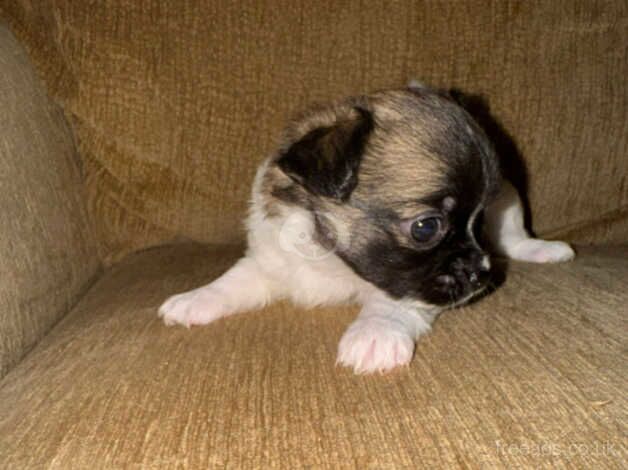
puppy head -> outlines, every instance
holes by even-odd
[[[425,87],[382,92],[370,96],[356,98],[307,112],[292,123],[285,132],[284,142],[272,164],[274,175],[269,193],[286,204],[299,206],[311,212],[315,222],[317,240],[324,245],[333,246],[335,253],[360,276],[395,298],[441,308],[460,303],[483,289],[488,281],[490,261],[478,241],[478,229],[483,209],[496,192],[500,178],[496,155],[485,134],[467,113],[448,96]]]

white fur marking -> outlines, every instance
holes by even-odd
[[[341,339],[338,349],[337,364],[353,368],[355,373],[385,372],[400,366],[408,365],[412,358],[416,339],[420,335],[429,331],[433,317],[428,314],[422,316],[420,311],[407,309],[401,302],[397,302],[380,295],[375,295],[365,303],[358,317],[350,326]]]
[[[484,270],[489,271],[491,266],[490,259],[488,255],[484,255],[482,258],[481,262],[481,266]]]
[[[547,241],[530,237],[524,226],[524,217],[522,204],[515,188],[509,183],[504,181],[501,191],[496,199],[487,209],[485,230],[493,246],[498,253],[513,259],[523,261],[541,263],[563,262],[573,259],[575,255],[574,251],[567,243],[559,241]]]

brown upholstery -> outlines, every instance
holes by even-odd
[[[273,0],[247,2],[3,0],[0,13],[31,57],[32,65],[13,36],[0,27],[0,376],[0,457],[0,468],[357,468],[624,468],[626,459],[628,263],[627,35],[628,7],[625,1],[568,0],[420,1],[385,2]],[[361,377],[334,365],[337,342],[357,310],[353,307],[301,311],[283,302],[258,312],[226,319],[204,328],[166,328],[156,316],[156,307],[170,294],[205,283],[221,273],[242,251],[242,220],[255,167],[273,148],[286,117],[306,104],[405,83],[410,78],[482,94],[517,147],[503,153],[506,160],[524,159],[535,231],[581,243],[575,262],[551,267],[512,263],[502,288],[470,306],[443,314],[430,334],[420,340],[411,366],[388,375]],[[33,66],[70,123],[69,128],[34,76]]]
[[[36,75],[24,50],[5,26],[0,24],[0,378],[69,310],[97,272],[99,262],[95,254],[95,243],[87,223],[84,196],[72,137],[61,112],[48,98]]]
[[[628,33],[627,2],[594,0],[393,2],[282,0],[187,2],[49,1],[4,0],[6,13],[15,31],[27,45],[50,90],[71,117],[85,166],[89,211],[100,238],[102,257],[111,262],[134,250],[182,236],[202,242],[233,243],[242,239],[241,223],[255,166],[274,149],[280,130],[288,116],[313,101],[325,101],[380,88],[403,85],[411,78],[484,95],[508,132],[513,135],[529,169],[529,193],[536,231],[558,235],[567,230],[574,241],[602,243],[626,240],[628,194],[628,134],[625,130],[628,65],[624,40]],[[594,230],[586,224],[604,222],[605,229]]]
[[[5,380],[0,391],[0,451],[6,468],[90,468],[94,462],[103,468],[324,468],[565,468],[620,468],[625,459],[626,376],[625,280],[628,275],[628,248],[582,249],[575,263],[551,266],[514,264],[504,287],[471,307],[442,314],[432,333],[420,340],[410,367],[386,376],[356,376],[348,369],[333,367],[338,339],[355,314],[355,308],[332,308],[303,311],[282,303],[257,313],[241,314],[202,328],[163,327],[154,310],[168,293],[193,287],[219,274],[242,250],[234,248],[181,245],[145,251],[129,258],[106,273],[75,308]]]

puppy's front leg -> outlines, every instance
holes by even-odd
[[[504,255],[512,259],[529,262],[546,263],[567,261],[574,258],[574,251],[567,243],[560,241],[547,241],[530,237],[524,226],[524,216],[522,204],[516,189],[509,182],[505,181],[497,198],[486,210],[486,222],[485,229],[491,244],[498,254]]]
[[[272,299],[274,292],[272,281],[265,274],[254,258],[244,257],[220,277],[208,285],[183,293],[171,297],[164,302],[159,309],[159,315],[167,325],[180,324],[186,326],[207,324],[219,318],[243,311],[262,307]]]
[[[337,364],[354,368],[354,373],[386,372],[398,366],[407,365],[412,359],[416,339],[423,333],[429,331],[434,316],[380,296],[374,296],[365,303],[356,320],[352,323],[344,334],[339,344],[337,360]]]

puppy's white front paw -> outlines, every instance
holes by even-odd
[[[530,238],[521,241],[512,249],[511,258],[522,261],[538,263],[552,263],[568,261],[574,258],[575,254],[573,250],[567,243],[560,241],[548,241]]]
[[[209,323],[223,316],[228,312],[228,308],[224,303],[219,294],[210,288],[203,287],[198,289],[169,297],[159,308],[159,316],[163,318],[165,324],[169,326],[175,324],[179,324],[189,327],[193,325],[200,325]]]
[[[409,364],[413,356],[415,341],[402,329],[398,328],[391,322],[384,319],[372,318],[357,319],[345,333],[339,343],[337,363],[344,366],[353,367],[355,373],[386,372],[396,367]]]

